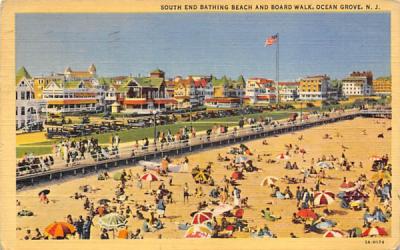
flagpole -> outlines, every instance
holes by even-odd
[[[277,33],[277,39],[276,56],[276,86],[277,100],[277,104],[279,104],[279,39],[280,41],[279,33]]]

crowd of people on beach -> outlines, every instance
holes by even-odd
[[[236,233],[245,233],[252,237],[261,238],[266,237],[273,238],[280,237],[268,226],[284,218],[274,208],[274,202],[284,200],[291,204],[286,208],[293,211],[291,221],[294,225],[302,225],[305,233],[324,234],[338,227],[338,223],[330,217],[341,212],[330,209],[329,205],[334,201],[339,202],[341,209],[355,211],[363,221],[363,225],[356,225],[352,228],[341,228],[345,237],[361,237],[358,227],[370,228],[380,226],[389,221],[392,215],[392,185],[391,181],[392,169],[388,153],[374,159],[370,171],[374,175],[369,179],[365,174],[368,170],[363,162],[357,162],[349,156],[350,149],[342,144],[338,155],[332,154],[311,158],[305,157],[308,153],[302,144],[303,134],[282,148],[282,153],[275,157],[267,153],[263,154],[243,143],[230,148],[227,152],[212,156],[207,164],[201,166],[185,157],[181,164],[191,168],[189,172],[194,182],[184,182],[181,194],[172,193],[174,173],[167,167],[174,161],[168,157],[162,158],[160,166],[156,169],[143,168],[142,172],[133,174],[131,169],[121,171],[112,175],[105,171],[98,173],[98,181],[111,182],[114,188],[114,195],[98,200],[89,197],[98,190],[88,185],[82,187],[69,198],[80,202],[86,214],[66,215],[65,222],[73,226],[72,232],[64,236],[49,236],[49,232],[42,233],[37,227],[34,233],[28,228],[23,239],[32,240],[53,238],[88,239],[142,239],[149,233],[156,233],[162,239],[168,216],[168,207],[174,203],[190,204],[197,203],[196,209],[187,212],[192,221],[181,221],[176,223],[176,227],[185,237],[224,238],[234,237]],[[119,152],[120,137],[116,134],[111,137],[111,149],[102,148],[96,138],[74,140],[66,138],[55,147],[55,156],[64,160],[69,167],[90,155],[96,155],[98,161],[102,157],[111,157],[113,151]],[[264,164],[273,164],[289,173],[279,177],[270,176],[262,182],[261,188],[266,189],[265,198],[271,201],[260,211],[261,224],[248,220],[246,214],[251,208],[251,201],[241,186],[248,176],[263,173]],[[196,132],[193,128],[183,127],[174,135],[170,130],[166,132],[158,131],[155,143],[161,143],[161,147],[176,141],[184,141],[196,137]],[[336,172],[346,176],[356,168],[363,169],[363,173],[351,180],[345,177],[341,182],[337,193],[329,192],[325,187],[334,177]],[[205,133],[209,136],[229,132],[225,125],[216,125]],[[132,154],[140,150],[147,150],[150,145],[149,139],[145,138],[142,143],[136,142],[133,147]],[[217,168],[232,172],[230,176],[224,175],[222,179],[216,178],[214,174]],[[132,191],[146,194],[146,200],[137,200],[131,195]],[[50,203],[46,194],[40,192],[39,201],[45,204]],[[100,225],[100,235],[91,235],[91,227]],[[323,140],[343,136],[339,134],[332,135],[325,133]],[[54,163],[54,158],[38,159],[45,164]],[[270,144],[265,138],[261,144],[267,148]],[[140,222],[141,226],[130,226],[131,221]],[[159,182],[155,188],[151,188],[152,182]],[[369,207],[371,200],[378,205]],[[292,231],[289,237],[298,238]],[[257,123],[251,119],[250,124]],[[149,188],[144,187],[148,181]],[[328,114],[317,114],[323,116]]]

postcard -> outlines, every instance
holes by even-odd
[[[1,184],[0,242],[3,249],[109,248],[166,249],[380,249],[399,248],[399,178],[398,129],[399,29],[399,4],[388,1],[217,1],[115,1],[88,1],[4,1],[2,10],[1,105]]]

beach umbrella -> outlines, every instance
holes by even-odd
[[[314,203],[316,206],[327,205],[328,205],[334,202],[334,200],[335,194],[329,191],[323,191],[321,192],[316,192],[314,195]]]
[[[237,171],[234,171],[231,176],[234,180],[237,180],[242,179],[242,173]]]
[[[149,182],[149,186],[151,189],[151,183],[155,181],[160,181],[160,178],[156,175],[152,173],[145,173],[145,174],[141,176],[141,180]]]
[[[160,178],[154,174],[152,173],[145,173],[145,174],[141,176],[141,180],[147,181],[150,182],[156,181],[160,181]]]
[[[127,221],[126,217],[117,213],[110,213],[103,216],[99,219],[99,224],[101,227],[102,228],[109,230],[117,229],[126,225]]]
[[[375,226],[367,229],[363,232],[361,236],[363,237],[372,236],[384,236],[388,235],[385,229],[382,227]]]
[[[210,176],[210,175],[203,170],[194,170],[193,172],[192,170],[192,175],[195,181],[200,181],[204,182],[209,180]]]
[[[317,219],[318,217],[318,216],[315,212],[310,209],[302,209],[297,212],[297,216],[307,219],[309,218],[313,219]]]
[[[324,237],[328,237],[341,238],[345,236],[344,233],[338,230],[331,230],[326,232],[325,232],[323,236]]]
[[[45,189],[41,191],[38,193],[38,196],[41,196],[42,194],[47,195],[51,192],[50,191],[49,189]]]
[[[210,211],[199,211],[201,212],[197,212],[193,217],[192,222],[193,225],[197,224],[201,224],[212,219],[213,215],[214,214]]]
[[[282,153],[283,154],[278,155],[276,158],[276,159],[281,160],[287,160],[291,158],[289,156]]]
[[[350,192],[354,191],[358,189],[358,186],[353,182],[345,182],[341,184],[339,189],[342,191],[346,192]]]
[[[328,221],[322,221],[324,222],[320,222],[316,224],[315,223],[315,227],[321,230],[326,230],[330,229],[335,225],[332,222]]]
[[[204,225],[193,225],[187,230],[184,236],[186,238],[210,238],[212,234],[212,230],[206,226]]]
[[[382,172],[378,172],[373,175],[372,178],[373,181],[377,181],[381,179],[389,180],[391,178],[390,173],[389,173],[386,171],[380,171]]]
[[[98,203],[101,204],[106,204],[110,202],[112,202],[108,199],[104,199],[106,198],[98,200]]]
[[[240,163],[246,163],[248,160],[249,159],[245,156],[239,155],[241,156],[237,156],[235,159],[235,163],[239,164]]]
[[[382,160],[382,158],[378,156],[371,156],[369,159],[373,161],[378,161]]]
[[[66,222],[55,222],[53,223],[52,223],[45,228],[44,232],[49,235],[56,238],[65,238],[68,234],[72,234],[76,232],[76,228],[73,225]]]
[[[272,176],[268,176],[264,178],[260,184],[262,186],[264,186],[268,185],[269,186],[276,183],[279,179],[280,178]]]
[[[224,213],[229,211],[233,209],[234,207],[232,205],[228,204],[221,204],[219,205],[215,208],[213,210],[213,215],[216,216],[217,216]]]
[[[318,167],[323,168],[327,168],[332,169],[333,167],[332,163],[323,161],[324,162],[319,162],[315,165]]]
[[[117,181],[120,181],[122,177],[122,172],[117,172],[113,175],[113,179]]]

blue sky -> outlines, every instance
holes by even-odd
[[[269,36],[279,32],[280,38],[280,80],[293,80],[306,75],[326,73],[333,78],[342,78],[352,71],[372,70],[375,76],[390,75],[390,15],[385,13],[364,14],[346,13],[303,14],[299,13],[265,13],[239,14],[227,13],[158,14],[18,14],[16,18],[16,50],[17,68],[24,65],[33,76],[55,72],[62,72],[67,65],[76,70],[86,70],[91,63],[95,63],[99,75],[147,75],[152,69],[160,68],[166,71],[167,76],[195,74],[212,74],[218,76],[226,75],[235,78],[242,73],[245,77],[258,76],[275,78],[275,47],[264,47],[264,40]]]

